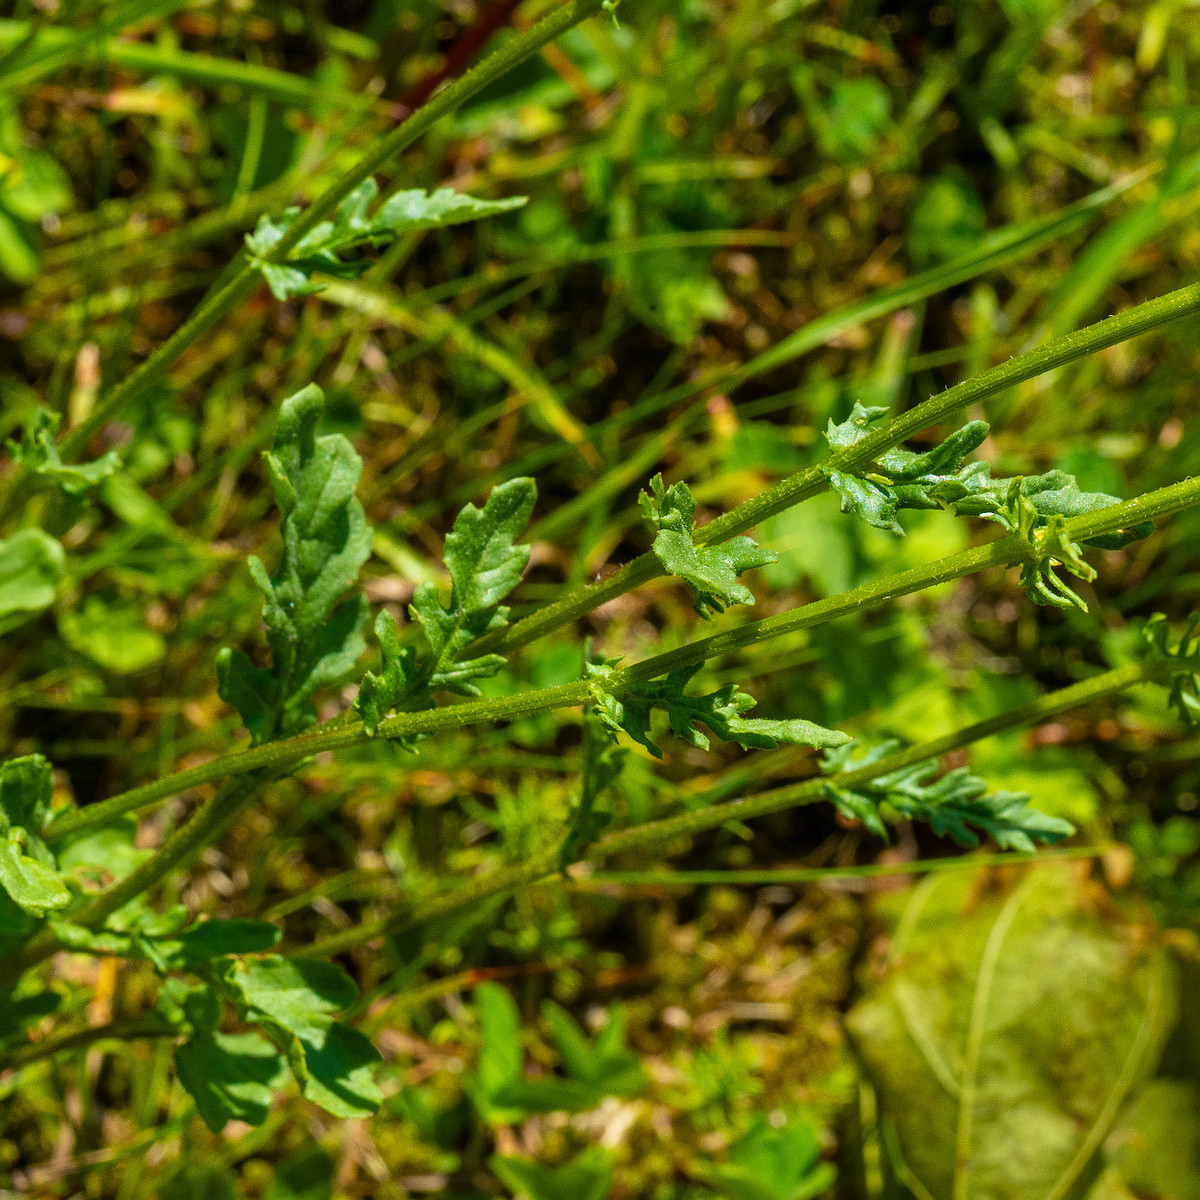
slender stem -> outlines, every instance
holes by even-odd
[[[616,693],[675,669],[747,647],[857,611],[868,611],[899,597],[988,568],[1021,560],[1020,539],[1008,537],[992,542],[732,630],[698,640],[613,673],[606,682],[606,688]],[[282,769],[313,753],[365,744],[370,740],[360,721],[347,721],[329,732],[318,731],[223,757],[189,770],[178,772],[59,818],[42,833],[49,843],[80,831],[105,825],[124,813],[141,810],[185,789],[267,767]],[[591,694],[588,682],[580,682],[393,716],[380,725],[383,736],[400,737],[519,717],[584,703]],[[1102,510],[1067,520],[1068,536],[1080,540],[1165,516],[1200,502],[1200,478],[1192,478]]]
[[[1019,563],[1026,548],[1020,539],[1010,536],[855,588],[850,591],[692,642],[676,649],[652,657],[616,673],[612,678],[614,688],[640,683],[671,671],[834,619],[855,611],[869,609],[896,598],[991,567]],[[1066,521],[1070,539],[1083,540],[1103,532],[1131,527],[1200,502],[1200,478],[1190,478],[1138,498]]]
[[[312,754],[366,744],[371,740],[360,720],[347,720],[329,733],[317,731],[228,755],[197,767],[181,771],[58,818],[42,832],[43,839],[52,843],[81,831],[105,825],[125,813],[143,810],[186,789],[265,768],[284,769]],[[385,736],[396,737],[465,727],[476,723],[505,720],[584,703],[590,694],[587,682],[577,683],[394,716],[383,722],[380,729]]]
[[[126,1041],[136,1038],[172,1037],[178,1035],[178,1030],[142,1017],[84,1029],[71,1033],[26,1044],[0,1055],[0,1071],[19,1068],[63,1052],[92,1045],[99,1041],[116,1039]]]
[[[667,886],[749,885],[759,886],[821,882],[830,880],[888,878],[896,876],[1025,864],[1031,861],[1030,855],[1018,852],[989,853],[892,863],[863,864],[846,867],[818,868],[776,868],[757,870],[663,870],[595,872],[572,882],[579,886],[602,885]],[[1108,852],[1108,845],[1041,850],[1032,861],[1038,863],[1099,857]]]
[[[850,788],[911,765],[930,760],[994,734],[1034,722],[1120,692],[1136,684],[1157,678],[1162,669],[1161,665],[1130,664],[1041,697],[1025,705],[911,747],[875,762],[837,775],[839,785]],[[386,916],[324,938],[301,952],[306,956],[328,957],[365,944],[384,934],[398,933],[473,905],[488,897],[530,884],[557,874],[558,860],[556,848],[533,857],[528,863],[506,868],[416,904],[403,905]],[[605,836],[586,848],[583,856],[590,861],[710,830],[731,821],[740,821],[823,800],[826,780],[818,777],[756,795],[639,825]]]
[[[839,774],[838,784],[850,788],[891,772],[935,758],[1007,729],[1029,724],[1158,677],[1162,668],[1157,665],[1130,664],[1049,694],[1027,704],[893,754],[876,763]],[[595,843],[587,857],[602,857],[714,828],[728,821],[744,820],[823,799],[824,779],[815,778],[739,800],[661,820],[608,835]]]
[[[602,0],[572,0],[528,30],[512,38],[482,62],[465,73],[385,137],[381,139],[306,208],[267,258],[279,263],[312,229],[332,214],[342,200],[383,165],[427,132],[432,125],[461,106],[465,101],[569,29],[599,11]],[[65,459],[80,452],[94,433],[136,396],[161,379],[183,352],[256,290],[261,278],[243,250],[234,258],[221,283],[199,306],[181,328],[94,408],[92,414],[64,438],[61,451]]]
[[[766,518],[819,494],[828,487],[827,470],[852,472],[913,435],[975,403],[981,402],[1021,383],[1200,310],[1200,284],[1194,284],[1145,303],[1015,357],[970,380],[963,381],[889,421],[852,446],[836,451],[821,463],[798,472],[697,530],[694,539],[697,545],[714,545],[751,529]],[[665,573],[653,552],[647,552],[604,580],[588,585],[522,619],[507,629],[479,640],[472,652],[507,652],[525,645]]]
[[[101,926],[108,917],[160,881],[171,871],[215,840],[230,819],[258,790],[266,780],[265,774],[231,778],[182,825],[172,833],[153,855],[127,876],[95,897],[82,908],[70,914],[72,924],[91,929]],[[47,928],[33,938],[16,954],[0,963],[0,983],[16,978],[31,966],[55,953],[65,946],[51,928]]]

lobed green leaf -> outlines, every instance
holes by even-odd
[[[61,419],[60,415],[39,406],[27,423],[20,443],[9,440],[8,445],[15,460],[36,476],[72,495],[82,494],[116,472],[121,466],[120,455],[115,451],[109,451],[91,463],[69,464],[62,462],[56,439]]]
[[[662,679],[636,685],[618,695],[606,689],[604,681],[611,673],[612,661],[586,664],[585,675],[593,681],[593,698],[598,715],[612,732],[624,732],[660,759],[663,753],[649,737],[651,712],[656,708],[666,711],[672,732],[692,745],[706,750],[711,745],[707,736],[694,727],[698,721],[723,741],[736,742],[746,749],[755,748],[772,749],[783,743],[823,748],[838,747],[850,741],[850,736],[803,719],[767,719],[745,718],[742,714],[755,706],[755,700],[732,684],[704,696],[687,696],[683,689],[703,664],[697,664],[672,671]]]
[[[684,580],[692,590],[695,610],[706,618],[711,610],[721,613],[727,605],[756,603],[753,594],[737,577],[745,571],[773,563],[779,558],[775,552],[759,547],[751,538],[740,536],[710,547],[695,547],[694,532],[695,501],[686,483],[678,482],[666,489],[660,473],[650,481],[651,492],[642,492],[639,501],[644,515],[658,530],[652,549],[665,571]]]
[[[255,556],[249,560],[250,571],[265,597],[263,616],[272,658],[270,668],[257,668],[243,652],[226,648],[218,658],[218,691],[222,698],[240,712],[255,744],[301,732],[316,721],[312,693],[344,677],[366,647],[361,633],[368,615],[366,598],[358,594],[343,600],[371,551],[372,533],[355,493],[363,464],[347,439],[339,434],[318,436],[316,431],[324,408],[323,392],[313,384],[283,402],[272,449],[265,457],[283,519],[281,532],[283,547],[278,573],[273,578]]]
[[[300,207],[287,208],[278,222],[263,214],[254,232],[245,238],[251,264],[262,272],[275,298],[285,300],[319,292],[322,286],[311,278],[316,272],[341,279],[355,279],[368,269],[371,260],[347,255],[365,246],[381,247],[406,234],[468,222],[517,208],[527,203],[524,196],[493,201],[481,200],[444,187],[430,194],[421,188],[394,193],[371,218],[367,212],[379,189],[370,177],[341,202],[332,220],[322,222],[301,239],[282,264],[266,261],[300,214]]]
[[[940,775],[937,760],[927,760],[848,788],[838,785],[835,778],[824,785],[825,796],[847,817],[861,820],[868,829],[886,839],[887,831],[882,815],[889,811],[904,817],[927,822],[938,836],[950,835],[960,846],[973,847],[980,845],[979,830],[1004,849],[1033,853],[1036,843],[1053,844],[1075,833],[1072,824],[1030,808],[1029,794],[1000,791],[989,793],[987,782],[962,766]],[[858,743],[848,744],[827,753],[821,763],[826,771],[844,772],[874,763],[894,752],[900,743],[890,739],[855,759]]]
[[[447,690],[460,695],[478,696],[477,679],[494,676],[506,661],[496,653],[464,659],[461,653],[480,636],[506,626],[509,609],[500,603],[519,583],[531,552],[528,546],[514,544],[528,524],[537,496],[534,480],[521,477],[494,487],[482,510],[469,503],[461,511],[445,543],[444,560],[452,582],[448,606],[442,606],[436,585],[428,581],[417,588],[409,611],[425,639],[424,655],[413,644],[402,644],[392,618],[380,612],[374,627],[382,650],[382,671],[364,675],[356,703],[368,732],[373,733],[390,710],[430,707],[434,691]]]

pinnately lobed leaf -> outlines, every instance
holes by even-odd
[[[1032,853],[1036,842],[1054,844],[1075,833],[1072,824],[1029,807],[1029,794],[1000,791],[989,794],[986,781],[960,766],[938,777],[938,761],[928,760],[847,788],[837,784],[836,775],[824,785],[825,795],[845,817],[861,820],[867,829],[886,839],[887,829],[880,810],[882,806],[903,817],[927,822],[938,836],[950,835],[961,847],[979,846],[978,830],[994,839],[1001,848]],[[898,749],[900,743],[890,739],[854,758],[860,744],[852,742],[828,751],[821,762],[824,770],[838,773],[873,764]]]
[[[370,217],[367,210],[378,193],[378,185],[370,177],[341,202],[332,221],[321,222],[296,245],[283,264],[266,261],[301,212],[297,206],[286,210],[278,222],[263,214],[254,232],[245,238],[251,264],[261,270],[274,296],[281,301],[321,291],[311,275],[319,273],[342,279],[358,278],[370,265],[370,259],[343,256],[361,247],[386,245],[400,236],[432,228],[454,225],[512,210],[525,204],[527,197],[515,197],[494,201],[480,200],[445,187],[430,193],[418,188],[395,193]]]
[[[756,603],[753,593],[737,579],[745,571],[773,563],[779,558],[775,552],[759,547],[751,538],[740,536],[710,547],[695,547],[693,537],[696,503],[686,483],[678,482],[666,489],[659,473],[650,482],[651,491],[642,493],[639,500],[644,515],[658,530],[652,549],[665,571],[686,581],[692,590],[695,610],[702,616],[709,617],[711,610],[721,613],[727,605]]]
[[[520,582],[531,548],[515,543],[528,524],[538,494],[533,479],[520,477],[493,488],[482,510],[469,503],[460,513],[445,543],[444,560],[452,583],[448,606],[442,606],[435,583],[428,582],[417,588],[409,611],[425,639],[424,654],[413,644],[402,645],[394,623],[388,613],[380,613],[375,628],[383,654],[382,670],[364,676],[356,703],[369,733],[374,733],[387,713],[397,708],[423,708],[432,705],[432,693],[445,689],[460,695],[479,695],[474,680],[494,676],[506,660],[494,654],[463,659],[462,653],[474,640],[507,624],[508,609],[500,603]]]
[[[709,738],[694,726],[695,721],[704,725],[719,739],[740,744],[744,748],[772,749],[783,743],[823,748],[835,748],[851,741],[850,736],[803,719],[753,719],[742,716],[757,703],[733,683],[705,696],[687,696],[683,688],[699,669],[701,663],[670,672],[663,679],[637,685],[617,695],[604,686],[616,660],[606,660],[585,665],[586,677],[593,681],[592,694],[597,714],[612,733],[624,732],[660,759],[662,752],[649,736],[651,711],[656,708],[666,711],[672,732],[692,745],[708,750]]]
[[[223,650],[218,658],[219,695],[240,712],[256,744],[302,731],[317,719],[310,696],[345,675],[366,647],[361,633],[368,615],[366,598],[359,594],[344,599],[370,554],[373,536],[355,492],[363,464],[347,439],[340,434],[316,435],[325,402],[321,390],[312,384],[283,402],[272,450],[265,457],[281,512],[283,548],[277,575],[271,577],[256,556],[249,560],[250,571],[265,597],[263,614],[272,660],[270,668],[257,668],[241,650]]]
[[[825,473],[842,500],[842,512],[855,512],[873,525],[903,534],[895,516],[899,509],[935,509],[946,506],[959,513],[997,520],[1012,532],[1016,525],[1009,498],[1011,480],[993,480],[988,463],[962,461],[986,440],[990,428],[985,421],[971,421],[928,451],[917,453],[898,448],[888,449],[875,461],[852,473],[826,469]],[[1020,494],[1030,498],[1040,519],[1056,514],[1072,515],[1118,504],[1119,498],[1080,491],[1074,477],[1059,470],[1039,476],[1019,478]],[[842,423],[829,422],[825,436],[833,450],[849,449],[868,435],[872,426],[889,413],[887,408],[856,403],[849,417]]]
[[[1164,614],[1156,612],[1148,619],[1141,632],[1143,648],[1150,658],[1169,668],[1170,676],[1169,704],[1188,726],[1200,725],[1200,615],[1192,613],[1178,640],[1172,647],[1170,626]]]
[[[980,446],[990,431],[987,422],[973,420],[922,454],[894,447],[854,473],[824,468],[832,488],[840,496],[842,512],[855,513],[872,525],[903,535],[896,517],[899,509],[945,509],[998,522],[1024,545],[1022,581],[1034,602],[1063,608],[1076,607],[1086,611],[1087,605],[1051,568],[1059,564],[1081,579],[1091,580],[1096,574],[1065,534],[1065,519],[1120,504],[1119,497],[1081,491],[1075,477],[1057,469],[1038,476],[992,479],[987,462],[963,463],[966,456]],[[849,448],[867,436],[872,425],[886,415],[887,408],[864,406],[856,402],[849,418],[840,424],[829,420],[826,437],[834,451]],[[1152,524],[1142,524],[1131,530],[1097,536],[1087,544],[1116,550],[1150,533]]]

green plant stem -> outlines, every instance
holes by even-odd
[[[1021,560],[1020,539],[1008,537],[989,543],[729,631],[701,639],[612,673],[605,686],[617,693],[681,667],[747,647],[857,611],[868,611],[899,597],[991,567]],[[359,721],[342,719],[327,733],[320,730],[227,756],[171,775],[56,819],[42,834],[48,842],[110,823],[120,815],[144,809],[182,790],[263,768],[284,769],[310,754],[366,744],[370,739]],[[397,737],[465,727],[473,724],[512,719],[585,703],[592,693],[589,682],[580,682],[391,716],[380,725],[383,736]],[[1129,501],[1071,519],[1066,522],[1069,537],[1079,540],[1159,518],[1200,502],[1200,478],[1185,480]]]
[[[968,855],[894,863],[863,864],[846,867],[818,868],[787,868],[752,870],[662,870],[595,872],[573,881],[577,886],[602,885],[654,886],[767,885],[809,883],[843,879],[867,879],[1012,865],[1093,858],[1105,855],[1111,846],[1091,846],[1043,850],[1033,857],[1019,852]]]
[[[767,518],[823,492],[828,486],[826,470],[853,472],[906,439],[973,404],[980,403],[1016,385],[1200,310],[1200,285],[1195,283],[1016,356],[976,377],[953,386],[882,425],[853,446],[835,452],[818,465],[803,469],[695,531],[696,545],[713,545],[745,532]],[[649,551],[602,581],[586,586],[520,620],[506,630],[479,639],[471,653],[507,652],[525,645],[665,573],[654,553]]]
[[[327,733],[317,731],[239,752],[181,772],[177,772],[94,805],[62,816],[45,829],[43,836],[50,842],[109,823],[120,815],[144,809],[183,790],[264,768],[283,769],[312,754],[363,745],[371,741],[360,720],[352,720],[337,719],[338,727]],[[393,716],[380,726],[384,734],[392,737],[458,728],[481,722],[512,719],[552,709],[585,703],[591,693],[587,684],[581,682],[502,697]]]
[[[384,164],[426,133],[438,120],[456,110],[461,104],[569,29],[599,11],[602,0],[571,0],[535,25],[504,43],[499,49],[454,81],[366,152],[303,211],[267,258],[278,263],[320,222],[331,216],[343,199]],[[94,433],[142,391],[159,381],[190,346],[258,289],[262,278],[243,250],[239,252],[219,282],[179,330],[97,405],[90,416],[67,434],[60,447],[64,459],[80,453]]]
[[[897,770],[941,756],[999,732],[1040,721],[1064,711],[1114,695],[1137,684],[1159,678],[1162,664],[1129,664],[1039,698],[1027,704],[903,750],[871,764],[836,775],[839,786],[851,788]],[[305,956],[324,957],[340,954],[386,934],[399,933],[474,905],[490,896],[533,883],[557,874],[557,848],[532,857],[528,862],[503,869],[416,904],[406,905],[386,916],[325,938],[302,951]],[[591,861],[704,832],[732,821],[741,821],[823,800],[826,778],[818,777],[746,798],[638,825],[603,837],[584,849],[584,860]]]
[[[615,689],[648,681],[670,671],[832,620],[990,567],[1014,565],[1022,561],[1024,547],[1019,538],[1011,536],[872,582],[811,604],[692,642],[613,673],[612,680]],[[1200,478],[1191,478],[1135,499],[1066,521],[1070,539],[1082,541],[1103,531],[1128,528],[1200,502]]]
[[[269,777],[269,772],[230,779],[169,836],[153,855],[127,876],[95,897],[80,909],[70,914],[71,923],[91,929],[98,928],[115,912],[162,880],[170,872],[216,840],[234,814],[252,798]],[[26,969],[63,948],[63,944],[50,927],[33,937],[18,953],[0,963],[0,983],[17,978]]]
[[[174,1037],[179,1031],[148,1018],[142,1017],[83,1029],[75,1032],[26,1044],[6,1053],[0,1053],[0,1071],[19,1068],[63,1052],[90,1046],[104,1040],[128,1041],[137,1038]]]

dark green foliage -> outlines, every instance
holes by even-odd
[[[274,1092],[284,1084],[287,1075],[285,1060],[272,1043],[258,1033],[223,1034],[215,1030],[197,1030],[175,1050],[175,1064],[180,1084],[192,1096],[201,1117],[213,1132],[220,1132],[231,1119],[258,1125],[266,1119]]]
[[[48,815],[53,786],[50,764],[42,755],[30,755],[0,764],[0,886],[20,908],[37,917],[49,910],[63,909],[70,901],[71,895],[59,875],[52,855],[39,835]]]
[[[760,1118],[753,1129],[730,1149],[730,1162],[711,1167],[711,1182],[734,1200],[808,1200],[825,1192],[834,1180],[835,1170],[831,1164],[822,1161],[822,1148],[814,1125],[802,1117],[795,1117],[778,1126]]]
[[[660,759],[663,753],[649,737],[651,712],[657,707],[667,712],[672,732],[694,746],[708,750],[710,740],[693,725],[699,721],[721,740],[736,742],[744,748],[772,749],[782,743],[825,748],[840,746],[849,741],[850,736],[799,718],[781,719],[745,718],[742,714],[754,707],[757,701],[733,684],[703,696],[687,696],[683,689],[700,668],[700,664],[672,671],[665,677],[614,693],[607,690],[604,681],[611,673],[614,660],[586,664],[586,676],[593,681],[593,697],[597,714],[614,734],[623,731]]]
[[[321,291],[321,284],[311,280],[314,272],[344,279],[356,279],[368,269],[371,260],[343,255],[365,246],[381,247],[406,234],[472,221],[522,206],[527,198],[518,197],[486,202],[444,187],[430,194],[420,188],[395,193],[370,217],[367,210],[379,191],[374,179],[366,180],[341,202],[332,221],[323,221],[303,237],[281,265],[264,261],[302,211],[297,207],[287,209],[278,221],[262,215],[254,232],[245,238],[251,262],[261,270],[276,298],[281,301]]]
[[[514,1157],[492,1156],[490,1165],[498,1177],[516,1194],[534,1200],[606,1200],[611,1191],[613,1182],[613,1165],[611,1152],[594,1145],[583,1151],[569,1162],[556,1166],[548,1166],[533,1160]]]
[[[186,1162],[177,1172],[171,1173],[158,1194],[157,1200],[239,1200],[238,1177],[227,1168],[218,1163],[200,1162]]]
[[[328,1153],[317,1144],[303,1150],[279,1164],[267,1195],[267,1200],[330,1200],[333,1190],[334,1163]]]
[[[696,547],[693,541],[696,504],[687,483],[677,482],[666,490],[660,473],[650,481],[651,493],[641,493],[639,500],[644,515],[658,530],[652,549],[666,572],[686,580],[693,593],[695,610],[702,616],[711,616],[710,610],[720,613],[730,604],[755,604],[753,593],[737,579],[742,572],[776,562],[778,554],[759,547],[749,537],[739,536],[710,547]]]
[[[280,1088],[289,1066],[304,1096],[338,1117],[363,1117],[375,1111],[382,1097],[373,1075],[380,1056],[366,1036],[331,1016],[355,1002],[358,990],[343,970],[332,963],[270,955],[261,958],[213,960],[206,973],[207,984],[189,991],[169,984],[160,1003],[167,1015],[191,1030],[188,1040],[176,1049],[176,1059],[181,1082],[195,1100],[202,1117],[217,1132],[232,1118],[258,1124],[265,1118],[272,1091]],[[259,1026],[271,1040],[257,1034],[225,1035],[218,1032],[225,1000],[233,1004],[242,1020]]]
[[[1188,726],[1200,725],[1200,615],[1192,614],[1174,647],[1170,643],[1171,631],[1165,615],[1157,613],[1149,618],[1142,630],[1143,645],[1147,653],[1171,672],[1169,702]]]
[[[39,406],[27,422],[21,442],[10,441],[8,444],[15,460],[36,476],[72,495],[81,494],[115,473],[121,466],[120,455],[115,451],[109,451],[91,463],[69,464],[62,461],[56,441],[61,417]]]
[[[988,783],[965,767],[955,768],[938,777],[939,764],[931,759],[847,788],[833,780],[825,784],[825,794],[845,817],[861,820],[866,828],[884,838],[888,836],[883,816],[892,814],[928,823],[938,836],[950,835],[961,847],[979,846],[981,832],[1003,848],[1032,854],[1036,841],[1050,845],[1074,834],[1074,827],[1067,821],[1047,815],[1029,807],[1029,794],[999,791],[988,794]],[[857,742],[827,752],[821,763],[825,771],[840,772],[856,769],[881,760],[901,747],[899,742],[890,739],[856,757]]]
[[[519,1014],[509,992],[496,983],[483,983],[474,991],[483,1039],[473,1089],[476,1103],[487,1120],[517,1119],[526,1114],[564,1111],[579,1112],[596,1108],[607,1096],[638,1096],[649,1083],[638,1055],[626,1046],[624,1011],[618,1006],[609,1013],[609,1022],[590,1040],[566,1010],[549,1000],[543,1004],[542,1015],[550,1029],[566,1077],[525,1074]]]
[[[452,582],[449,603],[443,608],[436,584],[428,582],[417,588],[409,613],[419,625],[426,644],[422,655],[412,643],[402,645],[391,617],[381,612],[374,627],[384,656],[380,674],[366,673],[356,702],[368,731],[374,733],[388,712],[399,707],[428,707],[433,693],[441,689],[468,696],[480,694],[473,680],[494,676],[505,660],[496,653],[462,659],[461,654],[476,638],[506,626],[509,609],[500,603],[520,581],[531,548],[514,544],[527,525],[537,498],[533,479],[516,478],[494,488],[482,510],[469,503],[460,513],[445,543],[444,560]]]
[[[214,959],[229,955],[254,953],[269,949],[279,941],[279,928],[269,922],[249,919],[210,919],[185,928],[188,920],[187,909],[179,904],[158,913],[137,900],[109,919],[103,928],[95,930],[72,923],[68,915],[50,922],[61,943],[76,951],[118,955],[150,962],[159,971],[198,970]]]
[[[303,1095],[335,1115],[347,1118],[369,1116],[378,1106],[382,1097],[374,1078],[374,1068],[381,1058],[367,1036],[350,1026],[334,1020],[331,1014],[351,1005],[357,997],[357,987],[338,965],[315,960],[291,959],[273,955],[258,959],[227,960],[219,976],[222,991],[235,1003],[246,1019],[262,1026],[283,1049]]]
[[[174,939],[179,948],[175,953],[179,966],[189,967],[214,956],[254,953],[270,949],[279,941],[280,931],[277,926],[265,921],[240,918],[236,919],[212,919],[200,922],[181,931]]]
[[[11,988],[0,992],[0,1042],[18,1034],[27,1024],[58,1011],[64,999],[63,993],[52,988],[43,988],[14,998]]]
[[[217,663],[220,696],[240,712],[255,744],[301,732],[317,720],[311,694],[345,676],[366,647],[361,634],[368,615],[366,598],[358,594],[343,600],[371,551],[372,534],[354,491],[361,474],[362,462],[344,435],[316,435],[324,404],[322,391],[313,384],[283,402],[272,451],[264,456],[283,518],[281,558],[277,575],[271,578],[257,556],[249,559],[250,570],[265,598],[263,616],[272,657],[271,668],[257,668],[240,649],[223,649]]]

